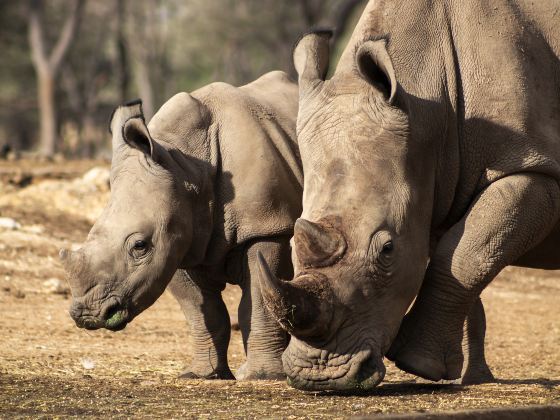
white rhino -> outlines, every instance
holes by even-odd
[[[295,135],[298,93],[296,85],[282,72],[272,72],[245,86],[237,88],[223,83],[213,83],[192,93],[179,93],[166,102],[149,123],[145,124],[140,101],[116,108],[111,123],[113,154],[111,170],[111,195],[109,203],[91,230],[83,247],[75,252],[62,250],[60,254],[69,276],[73,298],[70,314],[80,328],[120,330],[137,315],[154,303],[168,286],[181,305],[191,327],[192,364],[183,377],[233,378],[226,359],[230,335],[230,319],[221,295],[226,282],[240,284],[243,293],[239,309],[239,320],[248,360],[237,376],[244,379],[284,378],[281,355],[287,343],[287,335],[265,310],[256,281],[257,252],[265,253],[277,275],[292,276],[289,241],[295,219],[301,214],[302,172]]]
[[[294,52],[294,62],[299,75],[300,100],[297,132],[305,176],[302,219],[295,223],[294,281],[280,282],[261,259],[263,295],[275,316],[293,336],[282,359],[291,384],[302,389],[373,388],[384,378],[384,355],[406,370],[432,380],[459,378],[464,360],[461,344],[465,319],[469,313],[467,349],[482,365],[464,374],[466,383],[491,379],[480,351],[484,325],[479,294],[507,264],[560,269],[560,2],[556,0],[498,0],[486,1],[442,0],[371,0],[367,6],[330,80],[325,78],[329,65],[329,34],[318,32],[302,38]],[[413,308],[404,316],[416,296]]]

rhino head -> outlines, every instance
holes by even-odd
[[[197,258],[197,252],[204,247],[204,241],[197,238],[199,247],[191,247],[196,231],[194,226],[204,224],[199,211],[195,211],[201,192],[200,170],[195,162],[189,160],[171,145],[153,139],[145,123],[140,101],[116,108],[110,124],[112,135],[111,197],[108,204],[90,231],[86,241],[77,251],[60,250],[60,257],[67,272],[73,298],[70,314],[78,326],[89,329],[105,328],[113,330],[121,329],[137,315],[155,302],[163,292],[178,268]]]
[[[260,282],[265,302],[277,320],[293,336],[283,356],[284,369],[292,386],[307,390],[340,390],[373,388],[382,381],[385,373],[383,359],[409,306],[420,288],[427,261],[432,197],[429,180],[430,168],[423,167],[423,144],[413,142],[405,100],[399,96],[395,72],[384,39],[366,40],[351,52],[352,60],[341,61],[333,77],[326,81],[329,52],[329,32],[320,32],[306,35],[294,50],[294,62],[299,75],[300,101],[297,129],[304,174],[303,214],[295,225],[293,243],[294,280],[285,281],[274,278],[264,259],[260,260]]]

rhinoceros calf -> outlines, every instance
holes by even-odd
[[[295,136],[298,93],[296,85],[281,72],[272,72],[245,86],[238,88],[222,83],[211,84],[192,93],[179,93],[164,104],[147,126],[139,102],[116,108],[111,123],[113,155],[111,170],[111,195],[109,203],[91,230],[83,247],[73,252],[62,250],[61,256],[69,277],[73,298],[70,314],[80,328],[120,330],[136,316],[155,302],[168,285],[180,304],[191,325],[192,364],[183,376],[210,378],[233,378],[226,359],[230,335],[230,319],[220,293],[227,282],[239,284],[243,290],[238,316],[248,359],[237,379],[284,378],[281,355],[287,343],[287,335],[265,310],[255,278],[257,267],[257,252],[265,253],[277,275],[292,275],[289,245],[294,221],[301,212],[302,173]]]
[[[302,219],[294,225],[296,279],[289,283],[276,280],[262,259],[262,283],[265,299],[276,317],[293,335],[282,361],[292,385],[306,389],[372,388],[384,378],[383,355],[387,355],[403,369],[432,380],[459,378],[463,363],[461,344],[465,317],[472,311],[480,313],[479,295],[504,266],[513,264],[545,268],[560,268],[560,3],[556,0],[428,1],[370,1],[331,79],[325,78],[329,64],[328,33],[315,33],[302,38],[293,55],[299,78],[300,100],[297,132],[305,176]],[[416,295],[414,307],[401,322]]]

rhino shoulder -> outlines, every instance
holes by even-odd
[[[295,120],[297,116],[298,103],[299,93],[297,84],[283,71],[272,71],[263,75],[254,81],[246,85],[238,88],[262,104],[265,104],[283,114],[288,118]]]
[[[175,143],[192,136],[193,131],[205,130],[211,122],[210,113],[206,106],[200,101],[188,93],[182,92],[176,94],[167,101],[162,106],[153,117],[148,124],[148,128],[153,135],[158,138],[164,139],[172,143]]]

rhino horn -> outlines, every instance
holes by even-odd
[[[277,278],[271,270],[262,254],[258,251],[259,279],[261,293],[266,307],[283,328],[292,335],[299,336],[318,334],[322,329],[327,327],[332,317],[332,295],[326,278],[322,279],[304,275],[298,277],[292,281],[284,281]]]
[[[65,270],[70,274],[78,274],[82,268],[84,264],[84,260],[82,252],[77,251],[72,251],[65,249],[61,249],[59,252],[59,257]]]
[[[296,221],[294,229],[294,240],[297,257],[304,267],[322,267],[330,265],[337,261],[344,253],[346,249],[346,241],[340,232],[334,228],[320,225],[301,218]]]

